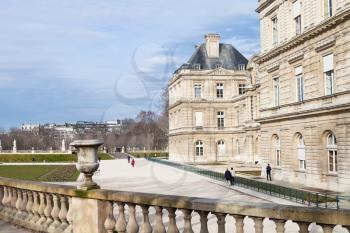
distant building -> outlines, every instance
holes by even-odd
[[[38,124],[22,124],[21,126],[21,130],[24,132],[29,132],[38,133],[39,131],[39,129],[40,125]]]

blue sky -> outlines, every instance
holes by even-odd
[[[205,0],[0,0],[0,126],[7,128],[25,123],[72,122],[79,120],[103,121],[135,116],[141,109],[158,111],[159,107],[159,97],[173,71],[181,64],[187,61],[194,49],[195,44],[202,43],[204,34],[209,32],[220,33],[223,42],[232,44],[247,57],[259,52],[259,28],[257,15],[254,11],[258,4],[257,0],[223,0],[219,1]]]

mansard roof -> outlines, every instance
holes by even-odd
[[[247,65],[248,61],[239,51],[230,44],[225,44],[219,43],[219,57],[215,58],[210,58],[208,57],[205,44],[201,44],[201,45],[197,47],[195,51],[187,63],[183,64],[177,71],[183,69],[197,69],[196,66],[200,65],[200,70],[209,70],[218,68],[217,65],[219,65],[225,69],[230,70],[238,70],[240,65]]]

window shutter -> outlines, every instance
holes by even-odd
[[[329,55],[323,57],[323,64],[324,72],[326,72],[334,69],[333,66],[333,54],[329,54]]]
[[[299,66],[295,68],[295,75],[297,75],[302,74],[303,70],[302,66]]]
[[[195,126],[198,127],[202,127],[203,125],[203,113],[201,112],[196,112],[195,115],[195,123],[196,121]]]
[[[301,15],[301,4],[299,0],[293,3],[293,17],[295,18],[300,15]]]

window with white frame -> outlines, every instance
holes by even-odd
[[[244,84],[239,84],[239,88],[238,86],[239,91],[238,89],[239,95],[243,95],[245,90],[246,85]]]
[[[218,63],[217,65],[216,63],[216,68],[222,68],[223,67],[222,64]]]
[[[328,168],[330,173],[336,173],[338,169],[337,168],[337,159],[338,161],[337,154],[337,143],[335,135],[333,133],[329,133],[327,136],[327,145],[328,163]]]
[[[298,0],[293,3],[293,15],[295,23],[295,30],[297,35],[301,33],[302,29],[301,22],[301,4],[300,0]]]
[[[331,17],[333,14],[333,0],[324,0],[324,10],[325,16]]]
[[[217,124],[218,128],[223,128],[224,126],[224,112],[222,111],[218,111],[217,114]]]
[[[201,84],[195,84],[194,86],[194,90],[195,98],[201,98],[202,96],[202,88]]]
[[[306,158],[305,147],[305,143],[302,135],[300,134],[298,134],[297,137],[297,155],[299,163],[299,169],[301,170],[305,170],[306,168]]]
[[[295,68],[296,86],[296,100],[300,102],[304,100],[304,86],[303,71],[302,66],[299,66]]]
[[[246,69],[246,65],[244,64],[239,64],[238,67],[239,70],[245,70]]]
[[[195,63],[193,66],[194,69],[196,70],[200,70],[201,68],[201,64],[199,63]]]
[[[203,142],[199,140],[200,141],[196,141],[195,146],[195,152],[196,156],[202,156],[204,155],[204,151]]]
[[[195,115],[195,127],[199,128],[202,127],[203,127],[203,112],[196,112]]]
[[[325,88],[325,93],[326,95],[330,95],[334,94],[334,68],[333,54],[330,54],[323,57],[323,65]]]
[[[277,17],[278,16],[272,18],[272,30],[273,44],[275,47],[278,43],[278,21]]]
[[[225,144],[223,140],[219,140],[217,143],[217,152],[218,156],[224,156],[226,152]]]
[[[224,84],[222,83],[217,83],[216,86],[216,92],[217,98],[223,98],[224,92]]]
[[[279,138],[276,134],[273,139],[274,150],[275,160],[275,165],[277,166],[281,166],[281,157],[280,140]]]
[[[279,106],[280,104],[280,82],[278,77],[274,77],[276,78],[273,78],[273,82],[274,98],[274,104],[275,106]]]

